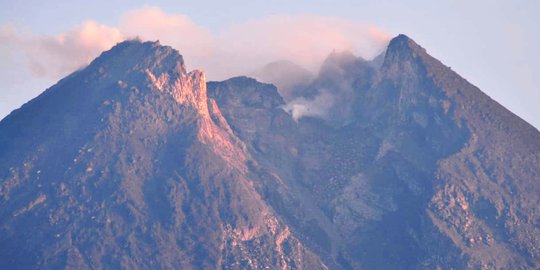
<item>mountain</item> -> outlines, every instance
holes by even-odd
[[[219,268],[234,269],[295,266],[310,269],[324,268],[322,262],[299,242],[254,189],[247,167],[248,155],[243,144],[232,132],[216,104],[207,98],[205,76],[200,70],[187,73],[181,56],[173,49],[148,42],[129,41],[120,44],[96,59],[86,68],[69,76],[0,122],[1,200],[0,269],[66,269],[212,269]]]
[[[269,63],[257,71],[250,75],[254,78],[262,82],[271,83],[275,85],[279,90],[282,97],[287,100],[291,99],[297,96],[297,92],[310,83],[314,76],[311,72],[300,66],[292,62],[285,60]]]
[[[493,100],[430,55],[409,37],[400,35],[391,40],[384,54],[369,62],[348,52],[329,54],[318,75],[292,88],[294,96],[284,98],[275,86],[241,76],[220,82],[206,82],[203,71],[188,72],[181,55],[172,48],[153,42],[125,41],[105,52],[84,69],[75,72],[0,121],[0,269],[111,269],[540,269],[540,132]]]

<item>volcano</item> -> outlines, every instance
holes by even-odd
[[[274,85],[241,76],[218,82],[207,82],[203,70],[188,71],[180,52],[156,42],[124,41],[101,55],[84,68],[71,74],[0,121],[0,269],[466,269],[540,269],[540,132],[505,108],[430,55],[409,37],[400,35],[391,40],[385,52],[373,60],[366,60],[349,53],[331,53],[317,74],[294,79],[295,74],[278,74],[296,83],[288,85],[286,98]]]

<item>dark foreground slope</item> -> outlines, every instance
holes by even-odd
[[[288,92],[287,104],[274,86],[243,77],[206,84],[202,71],[187,72],[180,54],[156,43],[124,42],[101,55],[85,69],[72,74],[0,122],[0,268],[15,269],[117,269],[451,269],[535,269],[540,267],[540,133],[439,62],[403,34],[391,40],[385,54],[370,62],[348,53],[329,55],[317,77]],[[310,101],[329,98],[322,110]]]

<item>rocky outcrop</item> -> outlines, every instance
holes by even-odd
[[[239,76],[222,82],[206,82],[203,71],[188,71],[179,52],[155,42],[126,41],[103,53],[87,67],[72,74],[0,121],[0,268],[13,269],[218,269],[534,269],[539,268],[540,132],[511,113],[435,59],[406,35],[393,38],[384,54],[369,62],[346,52],[330,54],[316,77],[292,87],[284,99],[277,87]]]
[[[227,124],[215,102],[207,97],[205,75],[200,71],[187,72],[181,56],[173,49],[149,42],[128,41],[120,44],[102,55],[86,68],[73,74],[0,122],[0,161],[0,217],[0,268],[137,269],[217,269],[238,269],[293,268],[326,269],[321,260],[301,243],[254,189],[247,167],[249,154]]]

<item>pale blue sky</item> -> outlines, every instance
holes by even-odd
[[[405,33],[429,51],[429,53],[442,61],[503,105],[538,128],[540,123],[540,1],[486,1],[392,1],[388,0],[372,1],[346,0],[320,1],[316,0],[218,1],[156,1],[150,2],[129,0],[113,1],[44,1],[0,0],[0,27],[10,25],[18,32],[36,35],[54,35],[67,31],[89,19],[105,25],[116,26],[125,12],[152,4],[167,13],[187,15],[195,23],[217,32],[234,24],[239,24],[271,15],[314,15],[338,17],[348,21],[371,24],[393,35]],[[2,83],[0,90],[0,118],[41,92],[55,82],[55,78],[46,78],[33,75],[24,67],[23,57],[16,52],[6,49],[7,45],[0,43],[0,79]]]

